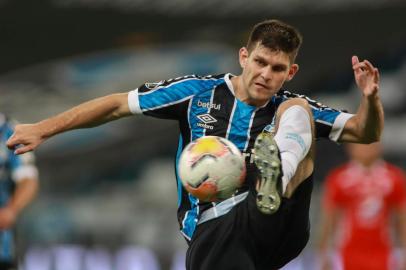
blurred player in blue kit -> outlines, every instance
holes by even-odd
[[[221,136],[233,142],[246,157],[247,175],[244,184],[232,197],[220,202],[201,202],[186,191],[177,178],[178,197],[178,219],[181,232],[189,244],[186,259],[186,269],[191,270],[221,269],[225,270],[252,269],[267,270],[280,268],[298,255],[307,243],[309,236],[309,207],[313,183],[312,178],[314,163],[314,139],[328,138],[334,141],[368,143],[379,140],[383,126],[383,111],[378,93],[379,87],[379,72],[368,60],[359,61],[357,56],[352,56],[352,65],[356,82],[362,94],[361,102],[357,114],[351,114],[327,107],[302,95],[292,93],[281,88],[283,84],[293,78],[300,68],[295,60],[303,38],[296,28],[278,20],[268,20],[255,25],[245,46],[239,50],[239,62],[243,72],[237,76],[229,73],[212,76],[199,76],[191,75],[153,83],[145,83],[133,91],[109,95],[84,103],[58,115],[34,124],[19,125],[8,142],[9,147],[19,154],[34,150],[47,139],[57,134],[74,129],[90,127],[135,114],[140,114],[178,121],[180,134],[177,161],[182,150],[189,142],[206,135]]]
[[[17,258],[15,250],[16,241],[15,230],[14,226],[17,220],[19,213],[32,201],[36,194],[38,189],[38,172],[34,162],[34,157],[32,153],[28,153],[19,156],[15,154],[6,147],[6,142],[13,132],[13,125],[4,114],[0,113],[0,246],[0,270],[6,270],[17,269]]]

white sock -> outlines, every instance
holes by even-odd
[[[284,193],[289,182],[295,174],[299,164],[307,154],[310,149],[312,141],[312,134],[309,114],[303,106],[294,105],[287,109],[281,116],[277,132],[275,136],[275,141],[279,149],[281,155],[282,169],[283,172],[282,181],[283,194]]]

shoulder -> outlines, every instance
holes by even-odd
[[[384,165],[389,172],[397,178],[402,179],[406,181],[406,177],[405,173],[403,169],[391,163],[385,161],[384,164]]]
[[[314,101],[307,96],[303,94],[298,94],[300,93],[290,91],[285,89],[282,89],[278,91],[276,95],[278,97],[286,99],[297,98],[303,98],[309,100],[310,100]]]
[[[189,83],[194,84],[198,83],[200,85],[209,87],[213,87],[213,86],[225,83],[225,78],[226,74],[210,75],[198,75],[194,74],[192,75],[188,75],[181,77],[173,79],[172,80],[175,81],[179,81],[185,83]],[[167,81],[170,83],[172,81],[171,80]]]
[[[306,95],[293,92],[283,89],[282,89],[277,93],[276,97],[280,99],[281,99],[282,102],[289,99],[296,98],[302,98],[306,100],[313,109],[323,110],[327,110],[340,111],[332,108],[313,98]]]
[[[191,83],[196,82],[212,84],[215,83],[223,83],[224,81],[225,74],[213,75],[206,75],[202,76],[200,75],[192,74],[190,75],[186,75],[170,79],[164,80],[159,82],[159,84],[165,86],[178,83]]]
[[[163,80],[156,82],[145,82],[138,90],[140,93],[153,91],[161,89],[186,90],[188,89],[194,92],[213,88],[214,87],[225,82],[225,74],[215,75],[207,75],[203,76],[193,74],[189,75],[186,75],[174,78]]]

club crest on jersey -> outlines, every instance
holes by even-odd
[[[145,83],[145,87],[149,88],[147,89],[151,89],[151,90],[156,88],[164,84],[164,82],[166,81],[162,80],[158,82],[154,82],[150,83],[150,82]]]
[[[207,129],[211,129],[210,130],[214,129],[214,127],[208,124],[217,122],[217,119],[216,119],[212,116],[209,114],[202,114],[195,116],[202,122],[197,123],[197,126]]]

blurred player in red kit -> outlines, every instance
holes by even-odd
[[[405,249],[406,241],[406,178],[402,170],[382,159],[382,146],[379,142],[368,145],[354,144],[348,144],[346,148],[350,158],[349,162],[333,170],[327,177],[325,184],[325,191],[322,201],[322,215],[320,244],[319,246],[322,258],[321,262],[323,269],[329,269],[327,255],[329,239],[335,235],[339,236],[338,249],[340,257],[344,270],[383,270],[406,269],[404,264],[395,266],[391,256],[394,245],[391,240],[391,221],[395,221],[399,241],[402,247],[402,258],[406,255]],[[394,219],[390,219],[393,214]]]

